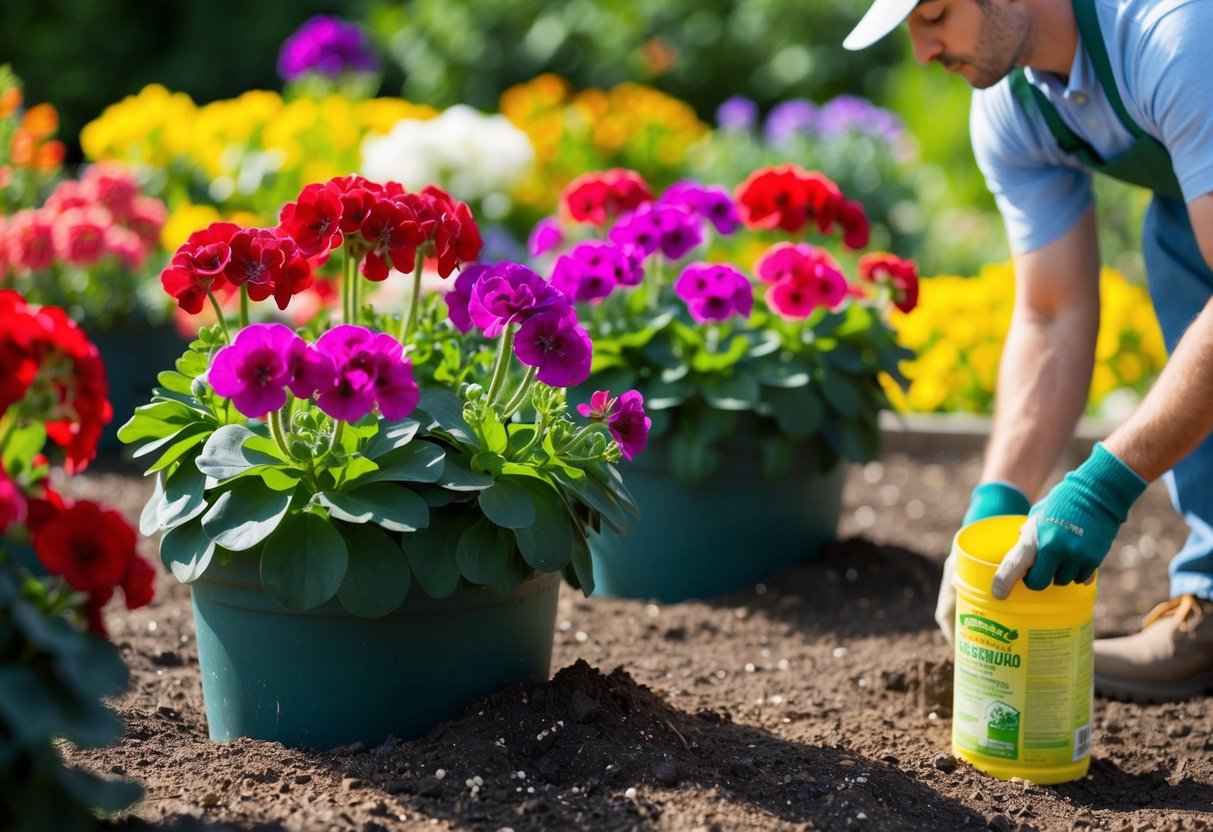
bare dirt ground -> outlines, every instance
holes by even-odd
[[[502,690],[419,740],[312,753],[248,739],[219,746],[207,738],[188,589],[161,575],[159,598],[146,610],[111,613],[110,630],[132,670],[132,688],[113,703],[127,726],[120,744],[106,749],[64,749],[71,763],[145,783],[146,798],[110,825],[120,828],[287,830],[505,829],[828,830],[1193,830],[1213,828],[1213,717],[1207,700],[1147,707],[1096,699],[1093,766],[1083,781],[1052,787],[991,779],[950,756],[951,655],[931,616],[941,565],[979,472],[975,450],[899,441],[877,462],[850,470],[839,540],[817,563],[794,566],[741,593],[712,601],[668,605],[594,598],[562,588],[551,682]],[[1153,485],[1133,511],[1101,573],[1096,635],[1132,632],[1145,611],[1167,596],[1166,566],[1186,535],[1161,485]],[[115,502],[134,519],[149,491],[133,469],[105,459],[75,485],[76,494]]]

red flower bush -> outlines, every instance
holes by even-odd
[[[150,602],[155,572],[137,553],[135,532],[116,511],[88,500],[66,501],[50,487],[47,477],[48,465],[41,448],[48,438],[62,449],[67,473],[82,471],[93,458],[102,427],[112,418],[105,372],[96,348],[61,309],[28,305],[15,291],[0,291],[0,420],[0,448],[7,450],[0,466],[0,535],[28,540],[46,571],[83,596],[81,611],[91,630],[104,633],[100,611],[120,587],[130,609]]]

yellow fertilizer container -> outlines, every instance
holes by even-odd
[[[1089,769],[1093,694],[1093,613],[1097,592],[1095,585],[1070,584],[1033,592],[1020,581],[1006,600],[996,600],[989,589],[1002,558],[1016,543],[1024,515],[987,518],[964,527],[954,538],[956,604],[952,751],[981,771],[1002,779],[1016,777],[1042,784],[1060,783],[1082,778]]]

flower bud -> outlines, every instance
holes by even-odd
[[[200,401],[206,396],[209,387],[204,375],[193,379],[190,389],[191,395],[195,400]]]

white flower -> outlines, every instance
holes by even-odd
[[[434,183],[447,190],[457,199],[469,202],[493,197],[498,203],[529,170],[534,160],[534,150],[529,137],[501,115],[486,115],[460,103],[429,120],[406,119],[396,123],[387,135],[367,137],[362,146],[362,174],[373,181],[396,181],[412,191]]]

